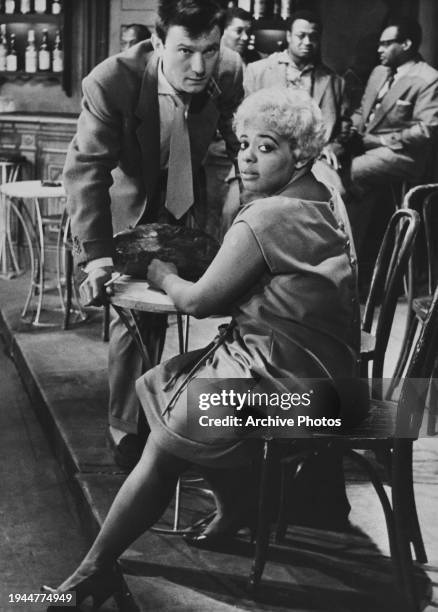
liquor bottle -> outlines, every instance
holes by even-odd
[[[27,14],[31,12],[31,1],[29,0],[21,0],[20,5],[20,10],[21,14]]]
[[[40,45],[38,49],[38,71],[50,71],[50,53],[48,41],[48,33],[47,28],[43,30],[42,40]]]
[[[14,14],[16,9],[16,4],[15,0],[6,0],[5,3],[5,13],[8,14]]]
[[[6,69],[6,58],[8,49],[7,42],[6,24],[1,24],[0,29],[0,72],[5,71]]]
[[[272,16],[275,20],[279,20],[280,19],[281,7],[281,0],[275,0],[273,1],[272,12]]]
[[[18,68],[18,61],[17,54],[15,46],[15,34],[12,33],[10,36],[9,49],[6,58],[6,71],[11,72],[17,72]]]
[[[291,1],[289,0],[281,0],[281,19],[286,20],[290,17],[291,13]]]
[[[28,32],[27,45],[25,51],[25,72],[32,73],[37,73],[37,52],[35,44],[35,32],[32,28]]]
[[[266,0],[255,0],[254,3],[254,18],[256,19],[260,19],[266,16],[266,8],[267,10],[266,4],[267,4]]]
[[[51,8],[51,12],[52,14],[57,15],[61,13],[62,9],[62,8],[60,0],[52,0]]]
[[[61,38],[61,33],[60,35],[59,29],[56,33],[54,45],[52,53],[52,70],[57,73],[62,72],[64,67],[64,61]]]
[[[34,8],[35,12],[40,13],[46,13],[47,9],[47,0],[34,0]]]

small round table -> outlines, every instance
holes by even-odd
[[[32,322],[35,326],[42,325],[40,318],[44,294],[45,262],[45,245],[44,226],[51,222],[60,224],[61,214],[55,216],[43,216],[39,200],[49,198],[65,198],[65,192],[62,185],[45,185],[40,181],[17,181],[0,185],[0,192],[4,197],[7,220],[10,224],[10,212],[13,211],[21,225],[28,243],[31,269],[31,278],[28,292],[21,317],[26,316],[33,293],[38,295],[36,314]],[[20,207],[19,202],[32,201],[35,210],[36,222],[36,228],[32,219],[30,211],[26,206]],[[14,261],[14,265],[18,266],[18,262]]]

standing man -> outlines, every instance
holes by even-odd
[[[379,188],[395,180],[417,179],[421,177],[430,158],[431,151],[438,133],[438,72],[422,60],[418,52],[422,36],[421,27],[415,20],[403,18],[390,21],[381,34],[378,50],[381,65],[375,68],[369,78],[360,107],[352,116],[353,125],[361,152],[352,160],[351,175],[354,200],[347,204],[359,253],[359,262],[369,268],[373,261],[367,262],[372,253],[365,252],[367,233],[375,207],[379,199]]]
[[[244,86],[246,95],[262,88],[274,86],[296,87],[304,89],[315,99],[321,109],[327,132],[327,140],[330,144],[326,149],[326,154],[333,166],[337,168],[336,155],[342,152],[342,146],[336,141],[349,127],[350,123],[347,114],[347,106],[344,94],[344,80],[320,61],[320,47],[322,31],[322,24],[319,17],[313,12],[304,10],[295,12],[290,18],[290,26],[287,33],[288,48],[284,51],[274,53],[267,58],[251,64],[247,68],[245,73]]]
[[[217,128],[223,136],[231,159],[237,154],[238,143],[232,130],[232,116],[243,95],[241,61],[238,54],[220,47],[224,21],[223,13],[214,0],[161,0],[158,10],[156,36],[102,62],[84,79],[82,108],[77,133],[69,148],[64,175],[72,226],[74,253],[77,261],[88,275],[80,289],[86,303],[98,303],[104,299],[104,284],[110,279],[113,268],[113,234],[130,226],[155,221],[183,224],[190,218],[191,223],[201,227],[205,224],[205,200],[201,198],[199,177],[203,160]],[[138,434],[139,407],[133,383],[141,372],[141,362],[137,350],[121,322],[116,318],[112,324],[109,358],[110,412],[110,440],[117,464],[130,470],[138,459],[143,446]],[[146,315],[142,325],[164,335],[163,322]]]

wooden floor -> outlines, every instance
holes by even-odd
[[[246,581],[251,564],[252,546],[243,536],[220,552],[204,551],[191,548],[180,538],[147,533],[134,544],[123,557],[126,580],[139,611],[227,611],[236,610],[313,612],[398,611],[400,607],[393,581],[383,514],[371,486],[356,473],[347,470],[352,528],[347,534],[300,527],[290,528],[284,545],[271,547],[263,583],[255,601],[246,593]],[[9,281],[0,280],[0,307],[3,317],[1,330],[14,354],[16,363],[48,439],[67,475],[85,533],[91,536],[103,518],[124,476],[119,473],[105,444],[107,391],[106,374],[107,346],[100,341],[100,312],[94,312],[86,323],[75,324],[71,331],[63,332],[56,326],[36,329],[20,319],[19,314],[24,298],[26,277]],[[415,453],[415,486],[423,532],[430,563],[417,569],[417,582],[429,612],[438,607],[438,593],[431,594],[438,581],[438,533],[435,510],[438,505],[438,440],[429,438],[418,441]],[[183,497],[183,521],[191,521],[212,506],[208,497],[191,492]],[[207,344],[221,320],[210,319],[193,323],[191,330],[191,347]],[[392,339],[394,355],[403,331],[403,305],[401,303]],[[168,356],[177,352],[175,325],[170,328],[165,351]],[[65,567],[52,568],[51,582],[55,584],[64,577]],[[60,322],[61,312],[47,311],[42,320]],[[169,524],[173,516],[171,507],[163,520]],[[52,308],[58,306],[54,295],[47,304]]]

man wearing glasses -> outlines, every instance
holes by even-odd
[[[366,242],[367,232],[377,201],[375,190],[393,181],[421,179],[431,158],[431,151],[438,133],[438,72],[422,60],[418,52],[422,36],[421,27],[415,20],[403,18],[390,21],[381,34],[378,49],[380,64],[370,75],[360,107],[351,117],[360,153],[352,159],[351,175],[355,200],[348,206],[360,260]]]

